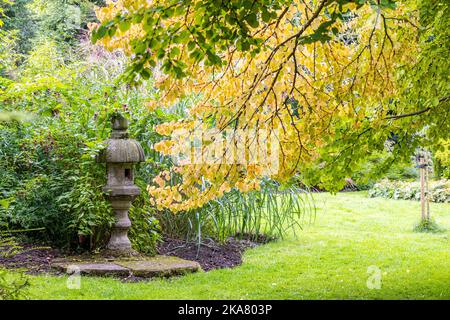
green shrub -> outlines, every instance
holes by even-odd
[[[159,222],[155,216],[156,212],[152,205],[151,207],[148,193],[145,191],[147,184],[144,180],[138,179],[135,182],[142,190],[141,194],[134,200],[129,212],[129,215],[132,225],[129,231],[130,240],[134,249],[140,252],[148,255],[152,255],[156,254],[156,247],[157,243],[161,238],[161,228]]]
[[[14,199],[8,209],[8,214],[9,222],[12,226],[26,229],[33,228],[46,227],[46,233],[39,233],[36,237],[49,241],[54,241],[61,245],[65,238],[68,220],[61,211],[56,201],[56,196],[67,191],[70,186],[64,178],[56,176],[50,177],[43,175],[37,175],[25,181],[14,195]]]
[[[0,300],[17,300],[26,297],[26,289],[29,285],[29,281],[27,277],[21,273],[17,273],[17,277],[11,280],[8,276],[8,272],[0,267]]]
[[[368,190],[373,187],[380,177],[386,177],[390,180],[412,181],[418,178],[418,170],[411,161],[404,162],[395,160],[389,152],[379,152],[371,155],[366,162],[362,163],[359,168],[355,172],[352,179],[356,184],[358,190]]]
[[[15,277],[11,279],[8,275],[8,272],[4,269],[0,267],[0,300],[14,300],[26,297],[26,289],[29,285],[29,280],[24,274],[20,272],[16,272]],[[17,253],[20,252],[20,246],[16,242],[14,237],[6,230],[5,226],[0,225],[0,257],[8,257]]]
[[[18,142],[22,137],[20,131],[16,129],[17,122],[12,123],[8,122],[8,123],[2,122],[4,123],[0,123],[0,191],[0,198],[7,199],[11,190],[15,189],[19,183],[21,176],[20,171],[14,170],[20,166],[17,162],[20,158],[20,150]]]
[[[437,165],[437,175],[440,176],[450,179],[450,139],[446,140],[440,140],[440,147],[435,153],[435,161]]]
[[[381,197],[394,199],[413,200],[420,200],[420,182],[391,181],[387,179],[384,179],[374,185],[372,189],[369,190],[368,195],[371,197]],[[428,197],[431,202],[437,202],[446,203],[450,202],[450,180],[441,180],[439,181],[432,181],[429,185],[429,192]]]

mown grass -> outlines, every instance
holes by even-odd
[[[432,215],[438,224],[447,231],[440,233],[414,233],[413,228],[420,216],[419,202],[373,198],[367,198],[364,193],[342,193],[335,196],[327,194],[315,194],[318,210],[315,222],[297,233],[297,239],[291,235],[285,239],[249,250],[245,253],[243,265],[235,268],[194,274],[174,279],[161,279],[137,283],[125,283],[114,279],[82,277],[80,290],[68,289],[66,285],[67,277],[43,276],[33,276],[28,296],[32,299],[450,299],[450,204],[431,204]],[[381,289],[369,289],[367,285],[368,278],[373,275],[371,267],[381,271]]]

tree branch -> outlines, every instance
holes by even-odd
[[[425,113],[432,109],[433,108],[429,107],[418,111],[406,114],[396,115],[383,118],[386,120],[391,120],[389,119],[395,120],[407,117],[414,116]],[[439,104],[444,102],[450,99],[450,95],[446,95],[448,96],[441,97],[439,100]]]

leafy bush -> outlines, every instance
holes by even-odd
[[[6,270],[5,270],[0,267],[0,300],[14,300],[25,297],[25,291],[29,284],[29,282],[25,275],[19,272],[16,273],[16,277],[14,279],[10,279]],[[0,225],[0,258],[4,257],[8,257],[17,253],[20,251],[20,246],[18,246],[14,238],[8,231],[4,230],[4,226]]]
[[[436,163],[438,164],[439,170],[437,170],[441,176],[446,178],[450,178],[450,139],[446,140],[440,140],[440,147],[435,153]]]
[[[414,180],[418,178],[418,171],[412,162],[402,162],[395,159],[388,151],[384,152],[380,152],[372,154],[367,161],[361,164],[352,177],[352,179],[355,183],[358,190],[368,190],[372,188],[379,178],[385,177],[391,180]]]
[[[29,283],[28,279],[22,274],[18,274],[16,278],[12,280],[8,278],[8,274],[6,270],[0,268],[0,300],[16,300],[25,297],[25,290],[27,286],[28,288]]]
[[[371,197],[381,197],[394,199],[413,200],[420,200],[420,182],[391,181],[386,178],[375,184],[371,190],[367,193]],[[439,181],[434,181],[429,183],[429,200],[432,202],[437,202],[446,203],[450,202],[450,180],[441,180]]]
[[[147,192],[143,191],[134,201],[129,213],[130,220],[132,221],[132,225],[129,231],[130,240],[134,249],[145,254],[152,255],[156,254],[156,243],[160,240],[162,232],[159,221],[155,218],[156,212],[154,207],[150,205],[149,196]],[[139,178],[135,182],[142,190],[145,190],[147,183]]]

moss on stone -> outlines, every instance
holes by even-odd
[[[113,276],[125,276],[132,275],[140,277],[167,277],[195,272],[201,270],[200,266],[197,262],[185,260],[177,257],[167,256],[141,257],[124,257],[115,259],[111,258],[107,258],[100,256],[75,256],[56,260],[52,263],[52,267],[57,270],[67,272],[70,268],[73,273],[74,267],[78,267],[81,274],[88,275]]]

